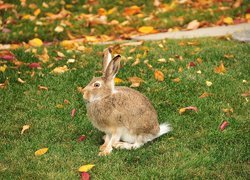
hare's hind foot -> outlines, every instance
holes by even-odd
[[[118,143],[114,143],[113,146],[114,148],[119,149],[126,149],[131,150],[132,149],[136,149],[142,146],[144,143],[137,142],[133,143],[121,142],[116,142]]]

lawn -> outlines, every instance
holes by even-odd
[[[0,88],[1,135],[0,148],[0,179],[80,179],[80,174],[77,169],[83,164],[95,164],[95,166],[89,173],[93,179],[236,179],[246,179],[250,176],[249,171],[249,94],[250,68],[249,59],[250,45],[233,41],[228,38],[207,38],[205,39],[179,40],[168,40],[153,42],[146,42],[138,46],[116,46],[115,51],[122,55],[122,67],[117,77],[123,80],[119,85],[130,86],[129,77],[138,77],[144,80],[139,87],[134,88],[147,96],[152,102],[158,113],[160,123],[167,122],[173,127],[173,131],[151,142],[136,150],[114,150],[110,156],[102,157],[97,156],[99,147],[102,142],[102,133],[92,126],[86,115],[86,109],[82,97],[76,88],[85,86],[93,76],[100,76],[102,52],[106,46],[98,45],[83,45],[77,48],[73,47],[51,46],[47,47],[48,52],[41,47],[35,48],[17,48],[8,52],[14,60],[0,59]],[[68,71],[58,74],[53,73],[55,67],[68,66]],[[153,74],[156,70],[161,71],[164,76],[164,81],[158,81]],[[35,156],[35,150],[48,147],[48,152],[41,156]],[[188,110],[180,115],[179,109],[189,106],[197,107],[198,111]],[[222,131],[219,127],[223,121],[227,121],[229,125]],[[28,125],[31,127],[21,135],[23,125]],[[78,139],[82,135],[86,135],[86,140],[78,142]],[[72,108],[77,110],[75,116],[71,117]],[[40,68],[36,68],[35,62],[39,62]],[[206,92],[208,97],[199,97]],[[37,56],[43,54],[42,58]]]
[[[65,39],[75,39],[82,38],[88,41],[97,39],[102,41],[117,39],[129,39],[134,35],[157,32],[174,31],[219,25],[228,25],[241,23],[250,21],[250,8],[248,0],[222,0],[218,1],[214,0],[179,1],[173,0],[157,1],[142,0],[138,1],[134,0],[130,1],[122,0],[118,1],[106,0],[76,0],[72,1],[66,0],[24,0],[20,1],[12,0],[5,0],[4,3],[0,3],[0,43],[17,43],[26,42],[36,37],[47,42],[56,42]],[[149,28],[145,29],[140,29],[145,26]],[[193,22],[191,26],[188,25]]]

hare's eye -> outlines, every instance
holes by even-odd
[[[100,87],[100,83],[96,83],[98,82],[94,83],[94,87]]]

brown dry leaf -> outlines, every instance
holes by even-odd
[[[58,19],[62,19],[71,14],[72,13],[68,11],[63,8],[58,14],[48,13],[46,13],[47,17],[47,19],[55,20]]]
[[[190,30],[198,29],[200,25],[200,22],[196,20],[192,20],[194,21],[189,22],[188,26],[187,24],[187,29]]]
[[[16,7],[12,4],[6,3],[1,3],[0,6],[0,10],[5,9],[10,9]]]
[[[6,88],[8,84],[8,80],[6,79],[4,83],[0,83],[0,89],[5,89]]]
[[[57,74],[61,74],[69,70],[67,66],[65,64],[64,66],[58,67],[57,67],[51,71],[53,72],[51,73]]]
[[[203,94],[198,97],[200,98],[205,98],[211,95],[210,93],[204,92]]]
[[[223,63],[221,63],[220,66],[214,68],[214,72],[217,73],[222,74],[226,72],[226,70]]]
[[[197,58],[196,61],[199,63],[197,64],[202,64],[202,62],[203,62],[201,58]]]
[[[48,151],[48,148],[44,148],[40,149],[35,152],[35,156],[40,156],[44,154]]]
[[[135,62],[131,65],[134,66],[140,63],[140,59],[138,58],[136,58]]]
[[[43,63],[47,63],[48,62],[50,57],[49,57],[47,48],[44,48],[43,51],[44,52],[40,55],[38,55],[39,61],[40,59]]]
[[[22,127],[21,134],[22,134],[31,127],[29,126],[31,125],[25,125]]]
[[[246,97],[248,97],[250,94],[250,90],[247,91],[241,94],[241,96]]]
[[[224,54],[224,57],[228,59],[234,58],[234,55],[230,54]]]
[[[123,14],[127,16],[128,16],[140,13],[141,12],[141,8],[135,5],[134,6],[128,7],[127,6],[124,10],[124,13]]]
[[[62,52],[58,51],[55,52],[57,52],[57,56],[61,57],[62,58],[66,57],[65,56]]]
[[[132,83],[130,86],[131,87],[139,87],[142,82],[143,82],[145,81],[138,77],[130,77],[129,76],[128,81]]]
[[[157,70],[156,71],[155,69],[154,76],[156,80],[161,82],[164,81],[164,75],[161,71]]]
[[[198,108],[194,106],[187,106],[189,107],[180,108],[179,110],[179,114],[183,114],[183,113],[187,111],[185,110],[192,110],[196,112],[198,112]]]
[[[233,109],[234,108],[223,108],[222,111],[228,116],[229,116],[234,112]]]

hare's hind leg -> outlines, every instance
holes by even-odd
[[[112,146],[112,145],[120,140],[121,135],[119,133],[115,133],[110,135],[107,134],[105,137],[105,142],[100,148],[99,156],[105,156],[111,153],[112,149],[113,149]]]
[[[109,134],[107,134],[103,136],[104,144],[100,146],[99,150],[102,151],[105,149],[108,144],[109,140],[110,142],[111,135]]]

